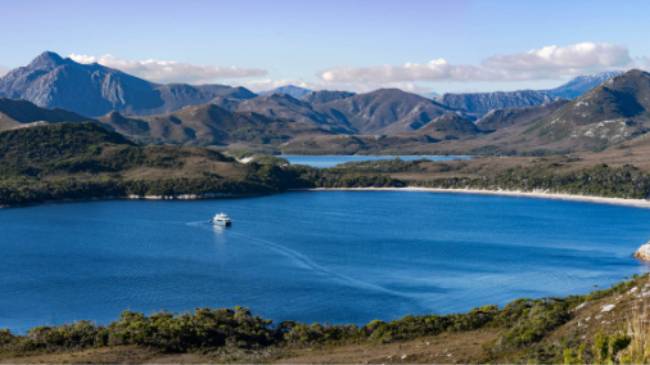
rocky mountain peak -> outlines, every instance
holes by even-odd
[[[65,60],[61,56],[54,52],[50,51],[45,51],[32,60],[28,67],[38,69],[50,69],[61,65],[65,63]]]

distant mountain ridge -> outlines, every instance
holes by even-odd
[[[550,96],[566,99],[574,99],[597,87],[606,81],[623,74],[625,72],[619,71],[609,71],[590,75],[585,75],[576,77],[564,84],[556,88],[545,90]]]
[[[440,103],[449,107],[462,110],[479,115],[483,115],[492,110],[499,109],[528,107],[547,103],[556,100],[556,98],[548,95],[546,93],[534,90],[520,90],[522,91],[502,92],[471,93],[463,94],[446,94],[436,99]]]
[[[346,91],[328,90],[321,90],[317,91],[313,91],[310,93],[303,96],[301,100],[314,104],[321,104],[329,102],[336,100],[343,99],[355,95],[355,93]]]
[[[139,115],[162,113],[179,109],[184,106],[205,103],[220,96],[242,99],[252,98],[256,95],[245,88],[220,85],[208,85],[194,86],[183,84],[156,84],[98,64],[80,64],[68,58],[64,58],[53,52],[44,52],[33,60],[29,65],[15,69],[0,78],[0,96],[15,99],[24,99],[44,108],[60,108],[91,117],[99,116],[115,111]]]
[[[258,95],[266,95],[277,94],[288,95],[292,97],[297,99],[301,99],[308,94],[312,92],[312,90],[294,85],[289,84],[284,86],[278,87],[270,90],[259,92]]]
[[[446,106],[482,116],[492,110],[499,109],[528,107],[532,106],[545,104],[560,99],[573,99],[580,96],[612,78],[621,75],[623,72],[615,71],[610,71],[591,75],[579,76],[556,88],[545,90],[522,90],[506,92],[499,91],[495,92],[469,93],[447,93],[434,99]]]

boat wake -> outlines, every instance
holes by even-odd
[[[405,298],[418,300],[423,299],[423,296],[410,293],[406,293],[386,288],[380,285],[368,282],[345,275],[334,271],[315,262],[307,256],[297,251],[269,240],[253,237],[237,232],[229,232],[230,235],[238,236],[255,245],[267,248],[292,260],[295,265],[301,268],[306,269],[333,279],[345,285],[360,289],[368,290]]]
[[[430,293],[424,293],[420,294],[404,292],[387,288],[377,284],[361,280],[332,270],[315,262],[310,258],[302,253],[290,248],[272,241],[255,237],[235,231],[229,231],[227,236],[232,236],[240,238],[244,242],[248,243],[271,250],[291,260],[294,265],[300,268],[311,271],[334,280],[344,285],[351,287],[390,295],[408,299],[415,300],[422,304],[430,298]],[[187,222],[188,226],[203,228],[212,230],[212,224],[206,221]]]
[[[188,222],[184,223],[188,226],[195,227],[203,227],[210,223],[209,219],[205,219],[207,220],[196,221]]]

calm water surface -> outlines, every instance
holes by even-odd
[[[283,155],[279,156],[286,159],[292,164],[300,164],[320,168],[324,168],[333,167],[344,163],[353,162],[371,161],[386,160],[390,160],[398,158],[405,161],[411,161],[424,159],[434,161],[467,160],[471,158],[471,156],[458,155],[369,155],[296,155]]]
[[[630,275],[646,271],[646,267],[631,258],[631,252],[650,238],[650,210],[618,206],[526,198],[411,192],[299,192],[247,199],[180,202],[117,201],[45,205],[36,207],[0,210],[0,325],[20,332],[32,326],[89,319],[104,323],[115,319],[123,309],[151,312],[159,310],[184,311],[203,306],[217,307],[243,305],[268,318],[307,321],[363,323],[376,318],[389,320],[411,313],[449,313],[491,303],[503,304],[515,298],[586,293],[596,286],[607,286]],[[229,213],[235,222],[230,230],[215,230],[206,220],[219,210]]]

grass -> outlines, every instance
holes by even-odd
[[[629,345],[621,353],[620,362],[628,364],[643,364],[650,363],[650,319],[648,309],[648,303],[645,301],[638,305],[637,309],[631,313],[627,321],[627,334],[630,339]]]

